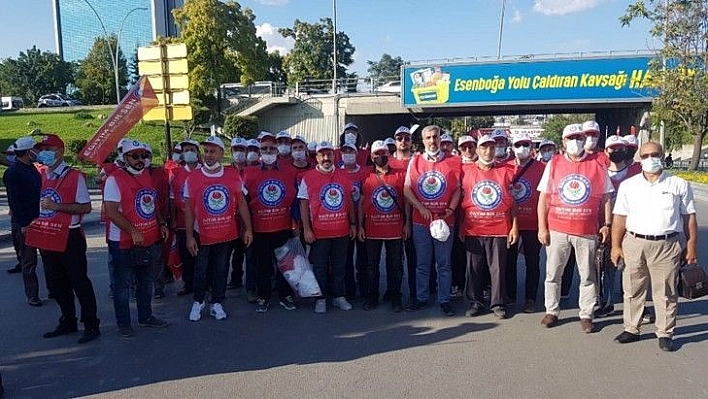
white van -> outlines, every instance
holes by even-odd
[[[6,97],[0,97],[1,107],[1,111],[10,111],[17,110],[24,107],[23,99],[21,97],[13,96]]]

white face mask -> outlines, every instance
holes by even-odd
[[[596,148],[599,140],[599,137],[595,136],[587,136],[586,139],[585,144],[585,148],[589,150],[592,150]]]
[[[151,158],[147,158],[143,160],[144,164],[144,168],[149,168],[151,164]]]
[[[572,156],[578,156],[583,153],[583,148],[584,140],[569,140],[565,142],[566,151],[567,153]]]
[[[265,164],[267,165],[271,165],[275,163],[277,159],[277,155],[275,154],[262,154],[261,157],[261,161]]]
[[[131,166],[126,166],[126,169],[130,174],[135,175],[139,175],[145,170],[143,169],[136,169]]]
[[[258,161],[259,157],[259,155],[257,152],[251,151],[247,153],[247,161],[250,162],[254,162]]]
[[[206,169],[210,171],[214,171],[218,170],[221,166],[220,162],[217,162],[210,166],[208,164],[204,164],[203,167]]]
[[[486,166],[490,166],[494,164],[495,162],[495,160],[493,158],[491,161],[487,161],[480,157],[477,161]]]
[[[516,158],[521,159],[519,160],[524,160],[528,158],[530,154],[530,147],[524,146],[520,147],[514,147],[514,151]]]
[[[173,153],[172,156],[172,160],[175,162],[181,162],[182,158],[181,153]]]
[[[543,161],[547,161],[546,162],[550,160],[554,154],[554,151],[545,151],[541,153],[541,154]]]
[[[507,151],[506,147],[495,147],[495,157],[497,158],[501,158],[506,157],[507,153]]]
[[[232,153],[232,157],[233,161],[237,163],[241,163],[245,162],[246,158],[246,154],[244,152],[240,151],[233,151]]]
[[[341,156],[342,160],[345,165],[351,165],[355,163],[356,161],[356,154],[342,154]]]
[[[431,151],[427,150],[425,151],[428,156],[432,158],[437,158],[440,154],[440,149],[439,149],[435,151]]]
[[[291,151],[291,146],[288,144],[281,144],[277,146],[278,152],[282,155],[286,155],[290,153]]]
[[[299,151],[294,151],[293,150],[292,155],[294,159],[300,161],[305,159],[306,157],[306,152],[303,150],[297,150]]]
[[[197,153],[192,151],[186,151],[188,152],[183,152],[183,157],[186,163],[196,163],[198,159]]]
[[[662,165],[662,159],[657,157],[650,157],[639,161],[641,162],[642,170],[647,173],[654,174],[662,170],[663,166]]]
[[[351,133],[345,133],[344,140],[345,138],[345,143],[352,144],[356,144],[357,134]]]
[[[328,173],[333,171],[334,169],[334,165],[332,164],[331,163],[329,167],[325,167],[321,165],[318,165],[317,168],[322,171]]]

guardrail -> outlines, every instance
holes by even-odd
[[[408,61],[405,65],[411,65],[411,66],[447,63],[487,62],[508,61],[522,61],[527,60],[550,59],[587,58],[610,56],[618,57],[623,56],[630,56],[643,55],[650,56],[657,53],[650,50],[611,50],[607,51],[566,52],[554,53],[524,54],[508,55],[504,55],[500,58],[495,56],[478,56],[470,57],[448,58],[429,59]]]

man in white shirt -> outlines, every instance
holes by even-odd
[[[619,343],[634,342],[640,340],[640,328],[648,285],[651,281],[656,317],[655,325],[660,348],[665,351],[673,351],[672,337],[676,321],[678,298],[676,282],[679,268],[684,261],[689,264],[697,262],[697,223],[692,189],[689,183],[682,179],[665,173],[662,168],[663,148],[658,143],[650,142],[643,145],[639,152],[643,172],[626,180],[620,184],[613,212],[612,247],[611,259],[615,265],[623,258],[626,265],[623,274],[624,306],[623,314],[624,331],[614,339]]]

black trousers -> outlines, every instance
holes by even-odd
[[[468,268],[466,293],[467,299],[471,302],[475,302],[483,305],[483,290],[485,287],[485,276],[488,272],[491,284],[490,307],[503,306],[506,292],[506,282],[505,277],[507,254],[507,237],[478,237],[466,236],[465,241]]]
[[[179,256],[182,263],[182,279],[184,283],[184,288],[189,291],[193,290],[194,276],[196,258],[189,253],[186,243],[186,229],[179,229],[177,232]]]
[[[387,286],[386,290],[389,294],[390,298],[393,303],[401,304],[401,289],[403,270],[403,240],[399,239],[386,240],[368,239],[365,242],[367,258],[367,267],[366,272],[369,285],[367,300],[377,303],[379,295],[380,277],[380,272],[379,267],[382,248],[384,245],[386,249],[386,270]]]
[[[525,283],[525,299],[536,302],[540,276],[540,251],[541,245],[538,239],[538,230],[520,230],[521,242],[511,246],[507,252],[506,287],[507,297],[510,302],[516,302],[517,284],[517,263],[519,251],[519,246],[523,247],[524,256],[526,268]]]
[[[266,233],[254,233],[252,247],[257,269],[257,290],[258,298],[270,301],[272,293],[272,281],[275,272],[275,285],[280,298],[284,298],[292,294],[292,289],[285,279],[282,273],[277,269],[275,264],[276,260],[274,253],[275,249],[284,245],[293,235],[292,230],[288,229],[282,231]]]
[[[345,293],[348,298],[355,298],[358,289],[360,297],[366,297],[369,285],[366,272],[367,257],[366,254],[366,246],[361,242],[357,240],[350,240],[347,250],[347,257],[345,269]]]
[[[233,248],[231,255],[231,272],[230,274],[229,285],[238,286],[243,286],[243,277],[244,271],[243,266],[245,257],[246,249],[245,245],[242,239],[240,238],[232,241]]]
[[[416,278],[417,259],[414,245],[412,235],[408,239],[404,241],[404,245],[406,261],[406,267],[407,279],[409,290],[409,296],[414,299],[417,297]]]
[[[66,251],[62,252],[39,250],[44,264],[48,283],[60,308],[62,315],[59,323],[72,324],[76,323],[76,313],[74,295],[78,299],[81,309],[81,320],[87,328],[98,328],[97,308],[96,299],[92,283],[87,274],[86,241],[82,228],[70,229]]]
[[[319,239],[312,243],[309,256],[313,267],[313,271],[323,295],[317,299],[322,299],[328,295],[334,297],[340,297],[345,295],[345,279],[346,257],[348,245],[350,240],[348,236],[335,238]],[[331,285],[328,285],[329,276],[331,276]]]
[[[452,286],[463,290],[466,282],[466,264],[467,266],[466,257],[465,244],[459,240],[457,231],[459,230],[456,227],[454,234],[455,234],[453,243],[451,260],[452,272]]]

